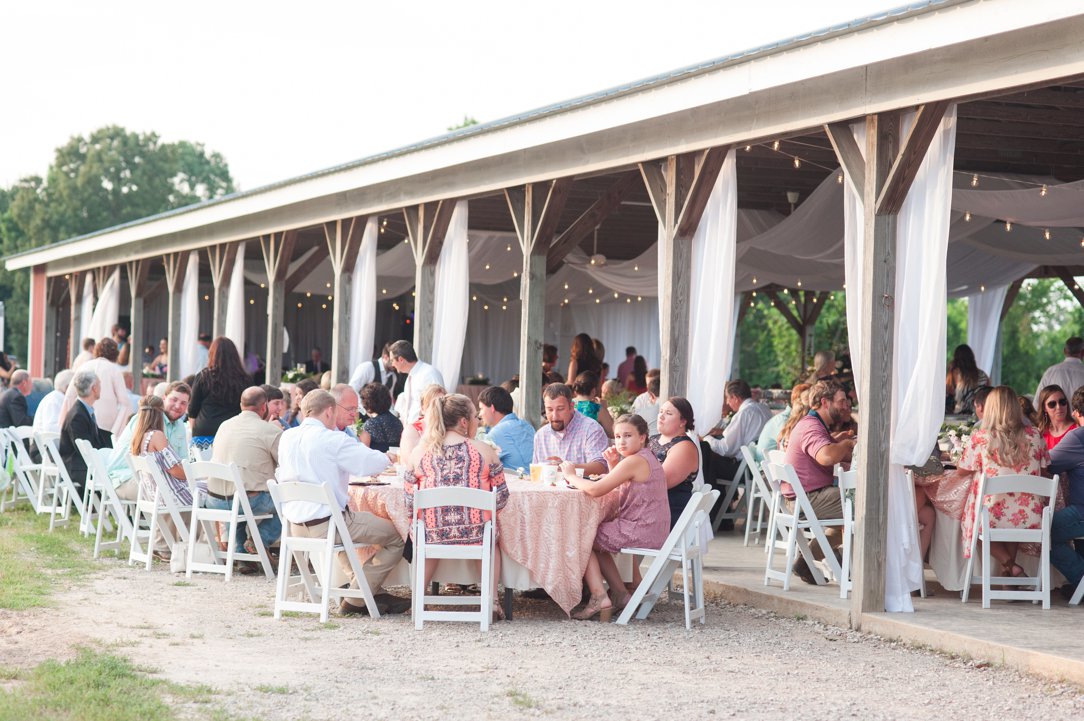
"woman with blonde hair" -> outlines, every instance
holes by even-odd
[[[502,463],[493,448],[473,439],[478,427],[477,408],[469,398],[459,394],[445,395],[441,394],[432,398],[426,408],[426,426],[421,441],[409,456],[409,466],[405,476],[405,488],[408,517],[414,518],[414,493],[421,488],[464,487],[496,492],[496,509],[503,509],[509,499]],[[482,512],[464,507],[448,506],[424,510],[422,517],[428,543],[476,545],[482,543],[484,524],[489,519]],[[500,575],[500,553],[494,554],[494,599],[498,598],[496,585]],[[424,571],[425,587],[430,583],[436,564],[427,560]],[[500,605],[495,599],[493,613],[499,618],[504,618]]]
[[[792,389],[790,413],[777,438],[778,448],[786,451],[790,436],[798,422],[807,415],[811,409],[809,402],[808,390],[813,386],[809,384],[799,384]]]
[[[409,459],[412,452],[422,439],[426,426],[426,417],[427,411],[432,401],[447,394],[444,387],[434,383],[423,389],[420,402],[421,410],[419,416],[413,423],[404,425],[400,440],[400,459]]]
[[[1013,474],[1043,475],[1050,461],[1045,443],[1036,427],[1025,425],[1016,393],[1009,386],[997,386],[986,397],[983,419],[979,428],[972,433],[960,459],[957,474],[971,474],[971,486],[965,503],[962,524],[962,539],[965,558],[970,556],[975,519],[975,501],[983,475],[990,476]],[[987,497],[983,502],[991,511],[991,527],[1038,528],[1041,523],[1042,506],[1033,495],[1024,493],[1007,493]],[[1025,573],[1016,563],[1018,543],[995,542],[990,545],[992,555],[1001,566],[1000,576],[1019,576]]]

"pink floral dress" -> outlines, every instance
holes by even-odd
[[[975,523],[974,506],[983,474],[990,476],[1014,474],[1043,475],[1043,471],[1049,466],[1050,459],[1046,444],[1035,427],[1028,426],[1025,430],[1028,452],[1020,464],[1013,466],[1003,465],[998,457],[988,451],[988,435],[985,430],[979,429],[973,432],[958,464],[959,469],[972,472],[972,480],[965,504],[962,522],[962,539],[965,558],[970,556],[971,544]],[[1045,500],[1026,493],[1008,493],[989,496],[984,503],[991,513],[992,527],[1036,528],[1040,526]]]

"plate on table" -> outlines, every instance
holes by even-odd
[[[349,481],[349,485],[366,487],[383,486],[387,486],[391,484],[389,482],[377,480],[375,477],[370,476],[362,480],[353,480]]]

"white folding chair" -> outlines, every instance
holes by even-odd
[[[496,511],[496,494],[491,491],[461,487],[417,489],[414,496],[415,519],[414,524],[414,573],[412,613],[416,630],[422,630],[425,621],[454,621],[479,622],[482,631],[489,631],[493,612],[494,556],[496,549],[494,522]],[[481,545],[447,544],[427,542],[424,522],[420,517],[427,508],[458,506],[478,510],[488,515],[483,527],[483,538]],[[481,562],[480,595],[444,596],[425,594],[425,561],[441,559],[476,560]],[[479,611],[439,611],[426,609],[426,603],[461,606],[479,606]]]
[[[984,474],[975,498],[974,515],[975,521],[971,544],[971,552],[966,564],[965,583],[961,601],[967,603],[971,584],[982,583],[982,608],[990,608],[991,600],[1023,600],[1042,601],[1043,609],[1050,609],[1050,534],[1058,477],[1048,478],[1019,474],[988,477]],[[990,509],[983,502],[986,497],[1007,493],[1027,493],[1045,499],[1040,526],[1036,529],[990,527]],[[992,542],[1041,543],[1041,552],[1038,576],[996,576],[992,574],[990,547]],[[980,538],[982,542],[982,574],[979,578],[972,574],[976,549]],[[992,584],[1015,586],[1033,586],[1033,590],[993,590]]]
[[[1074,606],[1079,605],[1084,595],[1084,579],[1083,577],[1079,583],[1078,583],[1074,592],[1069,602],[1069,605]],[[1084,539],[1084,536],[1080,536],[1072,540]]]
[[[750,472],[747,482],[746,519],[744,545],[749,546],[751,535],[754,543],[759,542],[759,537],[763,528],[765,511],[770,508],[772,494],[760,465],[756,460],[752,445],[743,445],[740,450]],[[753,520],[756,515],[756,526],[753,530]]]
[[[380,614],[364,574],[357,553],[357,547],[351,539],[341,512],[330,488],[325,483],[281,482],[272,479],[267,482],[276,510],[283,522],[275,600],[274,617],[279,620],[283,611],[318,613],[322,622],[327,622],[329,600],[362,599],[372,619],[379,618]],[[324,538],[295,536],[284,512],[284,504],[297,501],[315,503],[328,508],[330,521]],[[338,553],[345,553],[354,575],[356,588],[339,588],[334,586],[332,563]],[[288,600],[297,589],[303,590],[309,601]],[[298,569],[299,576],[290,575],[294,564]]]
[[[12,445],[15,441],[10,437],[6,429],[0,429],[0,454],[5,470],[9,471],[9,485],[0,490],[0,513],[15,506],[20,500],[27,500],[36,511],[36,495],[33,485],[27,480],[20,477],[20,469],[16,459],[16,451]]]
[[[26,441],[32,439],[34,434],[33,428],[28,426],[3,429],[15,479],[20,489],[17,493],[27,499],[38,514],[51,512],[51,504],[46,502],[46,492],[42,480],[42,463],[33,461],[27,448]]]
[[[143,563],[146,569],[150,570],[154,550],[153,546],[156,533],[160,529],[172,555],[178,542],[189,542],[188,527],[181,514],[192,511],[192,506],[179,504],[161,470],[153,460],[146,456],[129,455],[128,460],[133,476],[138,482],[138,492],[133,521],[133,530],[129,561],[130,565],[137,561]],[[153,480],[153,491],[150,498],[142,480],[144,473]],[[161,523],[162,518],[170,518],[178,535],[175,539],[168,524]],[[198,503],[195,486],[190,484],[193,495],[193,501]],[[148,530],[143,531],[144,522]]]
[[[774,514],[777,507],[777,502],[782,505],[782,500],[776,498],[779,494],[779,490],[774,490],[767,473],[766,463],[775,463],[781,465],[785,463],[785,452],[779,448],[770,450],[766,454],[766,459],[760,464],[761,474],[767,484],[770,495],[768,502],[768,534],[772,534],[774,527]],[[764,546],[765,553],[771,553],[771,546],[766,542]]]
[[[720,491],[708,488],[695,491],[660,549],[630,548],[622,549],[622,553],[653,557],[654,559],[617,620],[619,625],[627,625],[635,613],[637,619],[645,619],[656,604],[662,592],[669,584],[676,569],[681,568],[686,629],[691,629],[693,620],[705,621],[705,610],[703,580],[703,546],[701,541],[704,527],[710,528],[710,512],[721,495]]]
[[[918,519],[917,514],[917,504],[915,491],[913,470],[906,470],[907,484],[907,488],[911,506],[915,512],[915,522],[913,526],[912,542],[915,548],[921,553],[921,539]],[[926,598],[927,594],[925,579],[925,560],[920,558],[920,566],[921,570],[919,591],[921,598]],[[853,507],[851,519],[853,534]]]
[[[835,468],[843,511],[843,537],[841,571],[839,579],[840,585],[840,598],[847,599],[852,587],[852,581],[850,577],[853,551],[855,509],[854,496],[857,486],[857,471],[853,470],[844,471],[838,464]],[[922,592],[924,598],[925,590],[923,582]]]
[[[736,520],[741,518],[743,513],[743,503],[748,503],[748,490],[750,486],[752,473],[746,459],[742,458],[732,480],[725,481],[725,493],[719,510],[712,526],[712,531],[716,533],[724,520]],[[730,508],[733,502],[735,507]]]
[[[234,560],[259,561],[267,578],[273,577],[274,572],[258,530],[257,521],[271,518],[271,514],[254,515],[238,469],[234,464],[224,464],[207,461],[182,461],[186,476],[191,484],[203,480],[214,478],[226,481],[233,488],[231,508],[227,509],[214,509],[197,505],[192,510],[189,534],[188,554],[186,565],[186,577],[191,578],[193,571],[224,574],[228,583],[232,578]],[[245,523],[257,552],[251,553],[236,548],[236,531],[240,523]],[[216,538],[216,523],[224,523],[228,536],[226,551],[222,551]],[[202,542],[209,551],[211,562],[196,561],[196,547]]]
[[[75,444],[87,464],[88,471],[87,482],[89,487],[92,478],[94,491],[90,500],[97,503],[96,521],[94,530],[95,542],[93,557],[98,558],[102,550],[114,550],[118,552],[126,540],[131,544],[133,533],[132,515],[137,502],[121,500],[117,495],[109,476],[106,464],[106,456],[112,449],[96,449],[85,439],[76,439]],[[106,528],[117,531],[112,541],[102,541]]]
[[[47,494],[51,501],[49,530],[53,531],[57,524],[66,524],[70,521],[72,507],[76,509],[82,525],[86,512],[83,506],[83,497],[75,487],[58,449],[59,434],[38,431],[35,435],[37,446],[42,456],[42,486],[48,485]]]
[[[769,585],[771,580],[781,581],[784,590],[789,590],[791,573],[796,551],[801,553],[818,585],[823,585],[827,582],[817,565],[807,538],[807,534],[820,545],[824,555],[824,561],[836,579],[841,578],[842,574],[839,562],[827,540],[824,528],[844,525],[844,518],[820,519],[816,516],[793,467],[788,464],[768,463],[764,465],[773,491],[774,525],[770,532],[769,551],[765,570],[764,585]],[[793,510],[788,512],[782,496],[780,485],[784,482],[791,484],[795,494]],[[784,551],[785,567],[781,570],[773,569],[772,563],[778,549]]]

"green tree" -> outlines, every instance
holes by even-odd
[[[115,125],[96,130],[86,137],[76,135],[58,150],[45,176],[28,176],[8,190],[0,190],[0,240],[5,256],[232,193],[235,189],[225,159],[218,153],[207,151],[202,144],[185,141],[164,144],[156,133],[134,133]],[[29,273],[0,271],[0,299],[6,303],[8,333],[5,348],[20,355],[26,351]]]

